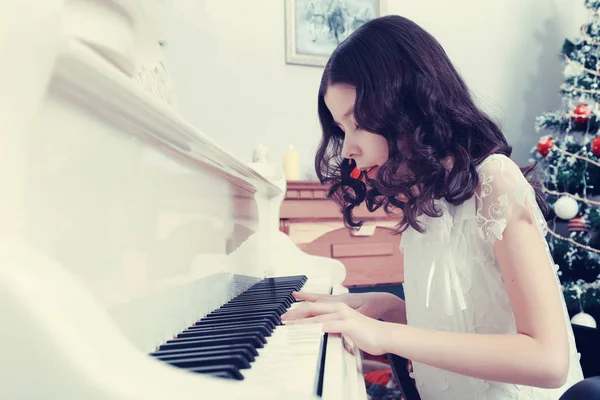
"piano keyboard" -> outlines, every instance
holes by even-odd
[[[229,379],[242,380],[257,384],[272,385],[275,378],[278,385],[306,390],[318,395],[322,394],[327,335],[322,333],[322,324],[281,325],[280,316],[298,304],[292,295],[293,291],[307,290],[313,292],[330,293],[330,286],[315,281],[308,285],[306,276],[289,276],[263,279],[204,317],[162,345],[150,355],[173,366],[193,372]],[[282,374],[282,370],[294,372]]]

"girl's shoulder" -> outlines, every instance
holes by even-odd
[[[505,155],[501,154],[492,154],[484,159],[476,168],[478,174],[479,182],[476,193],[481,198],[488,196],[492,190],[498,195],[516,191],[527,191],[531,189],[531,186],[519,167],[512,159]]]
[[[488,156],[475,168],[480,174],[483,173],[491,174],[496,173],[511,173],[517,175],[522,175],[521,171],[519,167],[512,159],[507,156],[503,154],[496,153]]]
[[[536,221],[540,220],[540,226],[542,226],[536,202],[535,191],[518,166],[511,158],[501,154],[494,154],[489,156],[477,167],[479,182],[475,194],[477,219],[484,231],[486,238],[491,242],[502,238],[503,232],[511,217],[516,210],[523,209],[532,215]]]

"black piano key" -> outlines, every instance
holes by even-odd
[[[244,296],[252,294],[254,295],[257,294],[265,295],[272,294],[280,295],[279,294],[291,293],[293,291],[300,290],[303,285],[291,285],[287,286],[283,286],[273,287],[266,286],[258,287],[258,286],[243,292],[238,295],[240,296]]]
[[[221,372],[204,373],[202,374],[215,377],[227,379],[235,379],[233,375],[227,371],[219,371]]]
[[[298,276],[276,277],[274,277],[266,278],[261,281],[257,283],[257,285],[274,284],[294,283],[299,282],[304,283],[307,279],[308,278],[304,275]]]
[[[234,298],[242,298],[258,296],[271,297],[288,297],[292,292],[296,290],[296,287],[289,287],[285,288],[261,288],[253,289],[242,292]],[[299,286],[297,290],[300,290]]]
[[[287,298],[293,292],[295,288],[270,289],[265,288],[263,289],[249,290],[241,293],[233,299],[242,298],[258,296],[271,297],[282,297]]]
[[[265,344],[266,342],[266,337],[262,333],[258,332],[254,332],[240,333],[242,332],[234,333],[222,333],[216,332],[208,336],[202,336],[197,338],[192,336],[193,337],[177,337],[171,340],[168,340],[167,343],[179,341],[184,341],[207,340],[216,340],[224,338],[233,337],[254,336],[258,339],[260,343]]]
[[[246,304],[242,303],[234,305],[226,306],[224,305],[217,309],[212,311],[205,316],[219,314],[219,312],[225,312],[230,313],[234,311],[240,311],[244,313],[244,315],[264,313],[275,311],[279,317],[279,312],[287,310],[290,306],[285,305],[285,303],[281,303],[273,302],[274,303],[256,304]]]
[[[287,298],[292,292],[294,288],[285,288],[281,289],[265,289],[249,290],[241,293],[232,299],[238,298],[255,297],[253,296],[266,297],[278,297]]]
[[[233,298],[229,301],[246,301],[251,299],[260,300],[288,300],[292,301],[295,299],[292,294],[292,290],[287,289],[282,291],[271,291],[251,292],[247,292]]]
[[[226,365],[233,365],[238,369],[246,369],[250,367],[250,363],[243,357],[238,355],[224,355],[220,356],[201,357],[193,358],[172,359],[165,361],[169,364],[181,368],[189,369],[192,368],[213,366]]]
[[[283,280],[301,280],[305,281],[307,279],[306,275],[287,275],[285,276],[281,276],[264,278],[265,281],[270,280],[276,281]]]
[[[177,335],[177,339],[192,338],[209,337],[213,337],[217,335],[248,333],[255,333],[260,334],[264,337],[267,337],[271,335],[271,331],[264,327],[260,326],[248,326],[244,327],[238,327],[234,328],[230,327],[218,329],[194,330],[185,331]]]
[[[221,351],[240,351],[247,352],[253,356],[258,356],[258,353],[255,347],[250,344],[244,343],[239,344],[224,345],[212,346],[208,346],[201,349],[193,350],[195,349],[180,349],[168,350],[156,351],[149,354],[156,357],[161,356],[174,356],[178,357],[184,354],[190,354],[194,352],[207,352],[212,351],[216,352]]]
[[[229,321],[231,320],[215,320],[217,319],[196,322],[194,325],[190,326],[187,330],[191,330],[212,327],[243,326],[253,324],[258,324],[266,327],[272,330],[277,326],[271,319],[261,318],[245,320],[238,321],[240,320]]]
[[[224,305],[214,310],[210,313],[215,313],[220,311],[233,309],[238,308],[248,308],[252,307],[253,309],[257,311],[273,309],[279,309],[283,305],[276,302],[267,303],[265,304],[247,305],[241,302],[240,303],[232,304],[228,306],[228,308],[222,307],[226,305]]]
[[[288,308],[281,305],[273,305],[269,306],[259,307],[248,306],[244,306],[225,308],[221,308],[212,312],[207,315],[226,315],[235,316],[237,315],[242,316],[247,315],[251,315],[255,313],[266,311],[275,311],[279,316],[285,312],[286,312]]]
[[[234,355],[242,357],[249,363],[255,360],[254,355],[249,351],[245,349],[234,349],[226,350],[220,349],[222,350],[208,350],[210,351],[201,350],[185,352],[181,352],[173,354],[155,355],[154,358],[165,361],[169,360],[180,359],[185,359],[205,357],[223,356],[227,356]],[[165,352],[157,352],[160,353],[167,353]]]
[[[201,324],[212,323],[233,322],[254,321],[264,319],[270,320],[273,324],[277,325],[281,325],[280,314],[274,311],[268,312],[254,313],[250,315],[238,316],[234,317],[230,316],[221,316],[217,315],[207,316],[198,321],[195,325]]]
[[[256,284],[249,289],[249,290],[272,289],[280,289],[284,288],[297,287],[302,285],[302,283],[297,281],[293,281],[281,282],[273,283],[265,281],[263,281]]]
[[[259,307],[269,305],[278,305],[283,306],[286,308],[290,307],[295,301],[291,302],[288,300],[250,300],[248,301],[243,301],[229,302],[222,305],[219,309],[224,309],[236,307],[248,307],[250,306],[255,307]]]
[[[250,306],[246,307],[242,306],[223,309],[223,308],[218,309],[208,314],[209,315],[227,315],[244,314],[263,311],[277,311],[280,315],[284,313],[287,309],[287,308],[281,305],[267,305],[265,306],[252,307]]]
[[[243,303],[233,304],[227,307],[223,307],[224,305],[217,309],[212,311],[211,313],[215,313],[221,311],[229,311],[234,309],[251,308],[257,312],[265,310],[277,309],[286,308],[283,304],[275,302],[269,302],[271,303],[258,304],[254,305],[249,303],[248,305]]]
[[[250,308],[248,309],[242,309],[228,310],[216,312],[212,312],[204,317],[198,322],[206,320],[217,319],[223,319],[223,318],[231,320],[238,319],[246,317],[266,317],[265,312],[273,313],[276,318],[275,322],[281,322],[280,318],[283,313],[278,309],[272,309],[264,311],[264,310],[255,312]]]
[[[227,311],[233,311],[237,309],[246,309],[250,308],[253,310],[259,311],[263,309],[271,309],[275,310],[286,309],[290,307],[284,303],[274,302],[270,302],[268,303],[243,303],[222,305],[218,310]]]
[[[269,332],[267,333],[272,333],[274,326],[271,321],[265,320],[267,321],[257,321],[243,322],[241,323],[237,322],[231,323],[225,322],[221,324],[194,325],[182,331],[182,333],[186,332],[199,331],[205,331],[210,330],[215,331],[225,329],[236,328],[251,327],[255,326],[264,328]]]
[[[282,290],[286,289],[290,291],[295,290],[300,290],[303,285],[302,283],[292,282],[286,282],[288,283],[270,284],[257,284],[245,292],[250,292],[250,291],[254,292],[268,290]]]
[[[216,314],[214,315],[207,315],[199,320],[198,322],[212,320],[227,319],[233,321],[233,320],[250,319],[256,319],[265,318],[269,319],[274,323],[280,323],[280,314],[276,311],[261,311],[255,313],[243,315],[233,316],[220,315]]]
[[[243,377],[237,368],[233,365],[221,365],[217,366],[198,367],[186,369],[187,371],[204,374],[215,374],[226,375],[232,379],[239,380],[243,380]]]
[[[273,292],[283,292],[286,290],[290,291],[290,292],[296,288],[301,288],[303,284],[291,283],[292,284],[272,285],[263,285],[257,284],[250,288],[244,291],[240,292],[240,296],[246,293],[260,292],[264,292],[268,291]]]
[[[256,334],[247,334],[245,335],[224,335],[221,337],[215,338],[215,337],[196,340],[186,340],[182,339],[178,340],[170,340],[166,343],[160,346],[159,345],[159,350],[192,349],[223,345],[228,345],[248,343],[256,348],[260,348],[264,347],[265,340]]]
[[[276,304],[285,305],[283,306],[288,307],[293,303],[287,299],[283,299],[277,300],[268,299],[266,300],[259,300],[237,301],[231,301],[222,305],[220,308],[225,308],[243,306],[252,306],[271,305]]]
[[[286,288],[292,288],[301,287],[304,283],[291,281],[287,282],[271,283],[263,281],[256,284],[249,288],[247,291],[253,291],[267,289],[274,290],[278,289],[280,290]]]
[[[195,323],[196,324],[206,321],[219,321],[223,322],[234,321],[242,321],[259,320],[263,318],[268,318],[272,322],[278,326],[281,322],[281,317],[282,313],[278,310],[269,310],[267,315],[264,311],[254,313],[252,310],[246,310],[242,311],[238,310],[236,311],[213,313],[207,315]]]
[[[325,369],[326,353],[328,338],[328,333],[325,333],[322,338],[321,342],[320,355],[319,361],[317,369],[316,390],[317,396],[321,397],[323,389],[324,381],[324,373]]]
[[[253,288],[239,293],[236,297],[257,296],[257,295],[268,296],[287,296],[293,292],[298,286],[292,286],[294,287],[268,288],[270,287]]]
[[[232,299],[223,305],[243,304],[254,303],[258,304],[263,303],[267,303],[274,304],[272,303],[285,304],[288,306],[295,302],[296,302],[295,298],[290,298],[290,296],[272,296],[256,295],[254,296],[246,296]]]

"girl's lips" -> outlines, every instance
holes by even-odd
[[[358,169],[360,168],[356,168],[350,173],[350,177],[354,179],[358,179],[361,177],[361,173],[364,172],[370,179],[374,179],[374,176],[375,178],[378,167],[379,166],[374,166],[372,167],[366,168],[362,170]]]

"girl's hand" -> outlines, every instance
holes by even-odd
[[[293,292],[293,296],[298,300],[309,302],[324,303],[343,303],[362,314],[368,317],[375,319],[381,318],[388,320],[385,316],[390,316],[398,314],[404,314],[404,305],[402,300],[392,294],[375,292],[371,293],[358,293],[335,295],[331,295],[301,292]],[[406,323],[400,318],[390,318],[391,322]],[[401,319],[397,321],[393,319]],[[395,313],[389,311],[396,311]]]
[[[372,355],[379,355],[387,353],[383,339],[387,336],[384,334],[386,323],[367,317],[356,310],[343,303],[335,302],[307,302],[281,316],[282,321],[287,325],[311,323],[323,323],[323,331],[328,333],[341,334],[350,338],[355,345],[360,349]]]

